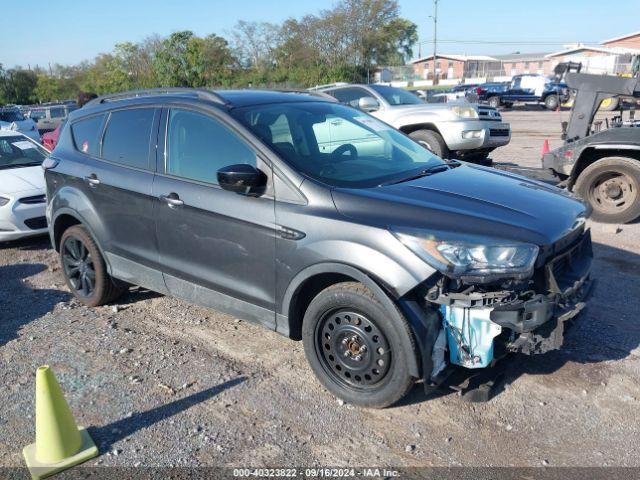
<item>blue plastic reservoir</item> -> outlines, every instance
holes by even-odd
[[[468,368],[483,368],[489,366],[493,359],[493,350],[494,338],[501,333],[501,327],[490,320],[491,308],[474,308],[443,306],[440,307],[444,318],[444,324],[447,335],[447,341],[450,354],[450,362]]]

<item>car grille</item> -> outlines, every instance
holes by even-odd
[[[483,107],[479,107],[478,110],[479,120],[497,121],[501,121],[502,119],[500,112],[493,108]]]
[[[586,276],[589,272],[593,256],[590,232],[586,232],[577,242],[566,251],[556,257],[547,264],[547,271],[548,287],[550,291],[557,293],[562,293],[573,287],[577,282]]]
[[[490,136],[501,137],[505,137],[510,135],[510,130],[508,129],[490,129]]]
[[[46,203],[46,197],[43,193],[42,195],[38,195],[34,196],[26,197],[19,199],[18,201],[23,204],[37,204]]]
[[[47,227],[47,221],[45,216],[40,216],[42,217],[36,217],[25,220],[24,222],[27,227],[33,230],[42,229]]]

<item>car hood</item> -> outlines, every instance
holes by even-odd
[[[13,123],[16,125],[15,131],[23,132],[27,131],[31,131],[36,129],[36,124],[30,119],[26,119],[24,120],[16,121],[12,122],[8,122],[0,121],[0,128],[10,130]]]
[[[37,166],[31,167],[22,167],[5,170],[0,170],[0,193],[10,194],[25,191],[39,189],[44,191],[45,185],[44,175],[42,167]]]
[[[443,231],[447,233],[477,235],[532,243],[540,246],[552,244],[566,235],[583,222],[579,218],[587,215],[587,209],[582,203],[560,189],[520,176],[488,168],[463,164],[456,168],[403,183],[366,189],[334,189],[333,196],[336,207],[341,214],[360,221],[386,227],[421,229],[428,231]]]
[[[423,103],[425,104],[405,105],[400,105],[390,106],[389,109],[393,112],[400,114],[412,114],[416,113],[425,112],[442,111],[449,110],[452,104],[450,103],[435,103],[431,104]]]

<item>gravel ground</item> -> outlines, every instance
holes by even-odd
[[[639,466],[640,326],[636,316],[640,308],[640,223],[626,226],[592,225],[596,260],[593,274],[600,281],[590,306],[569,335],[564,350],[539,357],[514,359],[505,389],[486,404],[470,404],[446,390],[428,400],[418,386],[401,405],[381,411],[360,409],[336,400],[321,387],[306,364],[301,344],[237,319],[143,290],[133,290],[115,305],[91,309],[78,305],[66,290],[56,258],[46,238],[0,244],[0,454],[0,467],[24,465],[20,450],[34,439],[34,371],[41,363],[53,366],[79,424],[88,426],[102,453],[90,465],[153,466],[209,465],[214,466],[365,465],[412,466]],[[495,152],[495,161],[537,167],[544,138],[550,138],[552,147],[559,143],[560,121],[569,113],[515,110],[503,114],[515,131],[511,144]]]

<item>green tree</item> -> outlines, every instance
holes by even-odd
[[[5,103],[28,104],[36,100],[34,92],[37,82],[37,76],[34,71],[21,69],[19,66],[14,69],[11,69],[4,72],[2,84],[2,91],[0,95]]]

